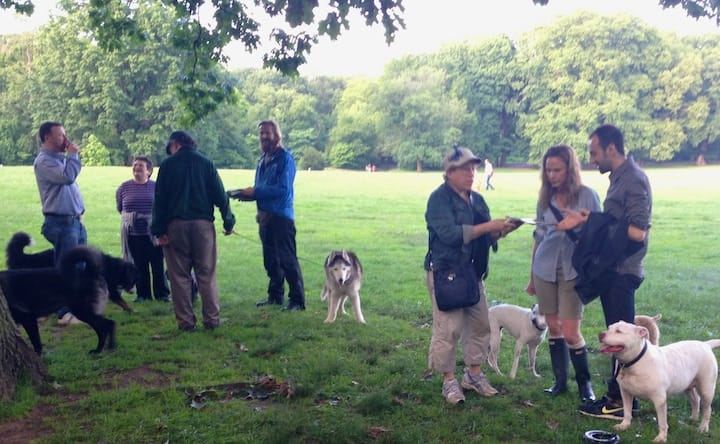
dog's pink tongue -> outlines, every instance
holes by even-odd
[[[605,353],[610,354],[619,352],[623,350],[624,348],[623,346],[619,345],[611,346],[613,345],[604,345],[604,344],[600,346],[598,350],[602,353]]]

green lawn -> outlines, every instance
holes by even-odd
[[[442,180],[441,173],[375,172],[299,171],[296,181],[297,243],[307,291],[307,311],[287,314],[273,308],[258,311],[253,303],[264,298],[266,285],[252,203],[231,203],[238,221],[235,236],[219,237],[219,273],[222,327],[213,331],[178,333],[170,305],[158,303],[134,304],[135,313],[128,314],[111,305],[105,314],[118,322],[118,350],[89,357],[97,338],[86,325],[62,328],[49,319],[40,333],[46,346],[44,356],[57,391],[41,397],[23,382],[17,401],[0,408],[0,426],[44,412],[39,443],[200,443],[271,442],[325,443],[390,442],[394,443],[477,442],[532,443],[579,442],[584,430],[611,429],[614,422],[584,417],[577,412],[577,391],[573,383],[568,394],[552,400],[541,391],[553,383],[546,345],[540,345],[537,367],[541,380],[529,375],[525,354],[516,380],[488,373],[501,395],[489,399],[469,394],[464,406],[449,407],[440,396],[440,376],[424,378],[430,333],[431,311],[421,266],[428,240],[423,217],[427,196]],[[648,169],[654,192],[653,225],[646,264],[647,278],[637,293],[637,313],[660,314],[661,341],[720,338],[717,303],[720,286],[720,167]],[[361,294],[366,327],[345,316],[332,325],[323,325],[327,307],[319,298],[324,278],[322,263],[330,249],[354,249],[363,263],[366,278]],[[119,220],[113,195],[120,182],[130,178],[129,167],[87,167],[79,180],[87,205],[86,220],[90,244],[119,256]],[[0,244],[5,245],[14,232],[24,230],[36,238],[35,252],[50,246],[42,237],[39,197],[31,167],[0,167]],[[498,253],[492,255],[487,285],[490,300],[528,306],[534,301],[525,293],[532,242],[530,227],[525,226],[501,241]],[[533,217],[538,185],[538,171],[497,169],[494,179],[495,191],[483,192],[495,217]],[[678,443],[719,442],[720,422],[714,412],[709,436],[697,435],[685,397],[674,397],[669,404],[670,441]],[[610,361],[596,352],[596,334],[604,328],[600,304],[589,304],[583,329],[591,352],[591,366],[597,394],[602,395]],[[620,434],[623,442],[650,442],[657,432],[652,405],[643,401],[641,413],[629,430]],[[250,185],[254,172],[246,170],[222,170],[226,189]],[[262,389],[259,381],[267,374],[290,386],[292,397]],[[585,181],[603,196],[608,184],[608,177],[591,170],[583,172]],[[499,366],[508,371],[512,357],[511,338],[504,338]],[[192,395],[208,390],[202,408],[191,407]]]

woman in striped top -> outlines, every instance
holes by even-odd
[[[116,193],[117,210],[121,213],[121,240],[124,259],[133,261],[138,271],[138,277],[136,285],[137,295],[135,302],[140,302],[153,299],[153,293],[156,300],[169,301],[169,290],[167,281],[164,271],[164,259],[162,247],[158,246],[150,233],[151,216],[155,190],[155,181],[150,180],[153,167],[152,161],[148,157],[140,156],[134,159],[132,166],[133,179],[122,183]],[[152,294],[151,290],[150,269],[152,269]]]

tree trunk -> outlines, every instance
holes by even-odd
[[[5,297],[0,287],[0,401],[7,401],[14,398],[19,377],[26,373],[34,385],[41,390],[47,388],[47,370],[42,360],[20,335],[15,323],[10,314]]]

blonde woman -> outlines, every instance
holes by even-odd
[[[595,400],[590,378],[585,341],[581,332],[581,323],[583,315],[583,305],[575,290],[576,272],[572,266],[572,258],[578,233],[571,231],[559,231],[554,228],[567,210],[586,209],[592,211],[600,211],[600,201],[596,192],[581,183],[580,166],[574,150],[565,144],[548,148],[543,157],[541,167],[541,185],[537,207],[537,225],[533,235],[535,240],[532,252],[531,276],[526,290],[528,294],[536,296],[541,313],[545,314],[549,330],[549,348],[555,381],[553,386],[544,391],[551,395],[558,395],[566,392],[569,366],[568,355],[573,365],[580,398],[582,402]]]

